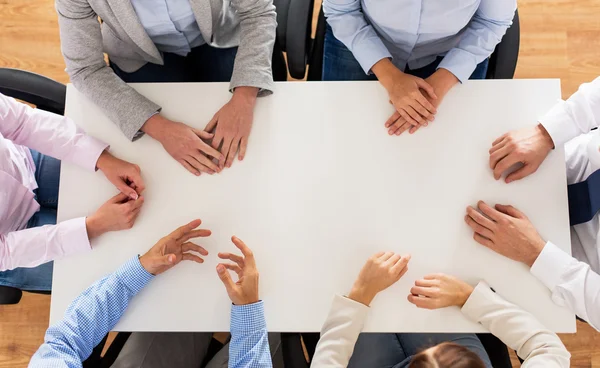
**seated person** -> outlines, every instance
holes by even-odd
[[[0,285],[35,291],[51,291],[52,273],[52,260],[90,250],[90,239],[109,231],[131,228],[144,201],[140,193],[145,189],[139,167],[116,158],[107,151],[108,146],[83,132],[68,118],[36,109],[0,94],[0,184],[2,191],[0,198]],[[75,164],[89,171],[99,170],[122,192],[103,205],[92,215],[65,221],[56,225],[60,163],[58,159]]]
[[[464,1],[378,0],[323,0],[323,9],[327,19],[323,66],[323,80],[378,80],[385,88],[396,111],[385,123],[389,135],[398,135],[407,130],[412,133],[433,121],[439,105],[450,89],[459,82],[463,83],[469,79],[485,79],[488,65],[488,59],[512,22],[516,8],[516,0],[468,0]]]
[[[128,139],[133,140],[145,133],[159,141],[167,152],[180,164],[193,174],[220,172],[225,166],[230,167],[236,156],[240,161],[244,158],[253,121],[253,113],[257,97],[272,94],[273,82],[271,63],[277,22],[273,0],[161,0],[155,1],[133,0],[121,1],[99,0],[56,0],[56,6],[60,30],[61,46],[67,71],[74,86],[99,107],[121,130]],[[139,93],[126,83],[161,82],[226,82],[230,82],[232,98],[208,121],[204,131],[170,119],[161,113],[161,107]],[[201,107],[206,96],[198,95],[195,99]],[[104,53],[108,55],[109,65],[105,62]]]
[[[420,368],[492,367],[486,352],[475,334],[360,334],[369,311],[369,305],[376,295],[395,283],[406,273],[409,257],[381,251],[369,259],[361,271],[347,297],[335,296],[329,315],[323,327],[311,367],[360,367],[379,368],[388,367],[399,368],[403,367]],[[523,367],[569,367],[570,355],[556,334],[547,330],[533,316],[495,294],[483,281],[474,288],[455,278],[439,274],[417,280],[407,300],[421,308],[433,309],[456,306],[460,308],[464,315],[473,321],[481,324],[510,347],[516,350],[519,356],[524,359]]]
[[[93,284],[74,300],[67,310],[63,319],[48,329],[44,342],[33,356],[29,366],[33,368],[54,367],[81,367],[83,361],[89,357],[93,349],[116,324],[124,313],[130,301],[155,277],[167,271],[185,259],[203,264],[202,256],[208,256],[208,250],[188,240],[194,238],[211,236],[210,230],[196,228],[201,224],[201,220],[194,220],[161,239],[143,256],[134,256],[116,271]],[[207,367],[272,367],[263,304],[259,299],[258,288],[258,273],[252,251],[239,239],[233,236],[232,241],[242,252],[243,256],[227,253],[218,254],[223,259],[230,260],[235,263],[219,263],[216,269],[233,304],[231,308],[231,338],[228,355],[219,353]],[[134,332],[129,339],[113,367],[183,367],[198,368],[206,355],[210,338],[205,338],[207,334],[187,334],[197,336],[187,339],[160,339],[166,343],[148,352],[148,338]],[[234,283],[227,269],[237,272],[239,280]]]
[[[550,241],[543,240],[525,214],[511,206],[497,205],[493,208],[482,202],[478,204],[478,209],[488,217],[479,216],[475,208],[468,208],[465,219],[474,231],[475,240],[499,253],[531,266],[531,273],[551,290],[554,302],[562,306],[566,306],[596,329],[600,330],[600,249],[599,237],[600,219],[598,212],[600,205],[596,199],[600,186],[597,182],[600,166],[600,134],[592,129],[600,126],[600,77],[589,83],[585,83],[566,101],[561,101],[539,120],[538,124],[528,128],[512,131],[498,138],[492,145],[489,162],[495,178],[499,179],[516,164],[521,167],[507,174],[504,180],[507,184],[535,173],[553,148],[564,146],[566,162],[571,232],[572,256],[564,252]]]

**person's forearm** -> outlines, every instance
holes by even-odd
[[[0,133],[6,138],[16,143],[36,150],[46,155],[68,162],[72,163],[91,171],[95,170],[95,164],[98,158],[108,145],[88,135],[69,118],[37,109],[0,94],[0,119],[2,123],[0,127]]]
[[[588,264],[580,262],[553,244],[548,242],[531,267],[531,273],[552,291],[552,300],[559,305],[567,307],[581,318],[587,321],[591,326],[600,331],[600,275],[592,271]]]
[[[463,83],[467,81],[479,63],[490,57],[506,32],[512,23],[517,4],[516,0],[505,0],[501,1],[491,0],[483,0],[479,2],[479,7],[468,24],[465,31],[461,35],[460,40],[456,46],[447,53],[437,68],[444,68],[450,71]]]
[[[529,364],[542,367],[569,367],[570,355],[557,335],[544,327],[534,316],[515,305],[505,300],[494,292],[490,288],[485,282],[480,282],[460,311],[470,319],[482,325],[512,349],[516,350],[518,355],[525,360],[525,364]]]
[[[348,298],[340,296],[335,296],[328,316],[321,330],[321,337],[317,345],[311,366],[314,367],[346,367],[352,355],[355,343],[364,325],[369,309],[367,306]]]
[[[56,225],[49,225],[16,231],[0,235],[0,271],[9,270],[19,267],[34,267],[46,262],[89,251],[91,248],[86,229],[85,218],[77,218],[68,221],[64,221]]]
[[[542,117],[539,121],[544,127],[552,138],[553,142],[557,147],[582,134],[586,134],[600,125],[600,76],[589,83],[582,84],[577,91],[566,101],[561,101]]]
[[[236,306],[232,304],[231,317],[231,335],[229,361],[229,367],[235,368],[250,367],[272,367],[272,362],[269,345],[264,310],[263,302],[261,301],[252,304]]]
[[[63,319],[54,325],[50,326],[45,336],[45,342],[34,355],[29,366],[51,366],[51,362],[64,362],[59,366],[77,366],[90,355],[93,349],[116,324],[126,309],[130,301],[153,277],[141,265],[136,256],[120,267],[117,271],[93,284],[71,303],[67,310]]]

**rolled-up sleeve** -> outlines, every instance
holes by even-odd
[[[360,0],[323,0],[323,6],[324,12],[336,38],[342,42],[352,53],[367,75],[369,74],[374,64],[385,58],[391,58],[392,56],[372,26],[366,20],[363,14]]]
[[[477,10],[463,34],[457,46],[450,50],[446,55],[438,67],[446,69],[453,73],[461,83],[467,81],[479,63],[486,59],[494,52],[495,48],[511,25],[517,5],[515,0],[482,0]]]

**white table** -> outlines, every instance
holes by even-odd
[[[501,257],[474,242],[463,219],[465,208],[480,199],[493,203],[510,203],[527,213],[542,234],[570,253],[564,151],[555,149],[535,175],[510,185],[494,180],[488,165],[488,150],[493,140],[510,129],[530,126],[560,98],[559,80],[516,80],[512,81],[471,81],[454,89],[444,100],[434,123],[417,134],[389,137],[383,124],[392,112],[385,91],[375,82],[307,83],[279,83],[273,96],[259,99],[246,159],[217,175],[194,177],[170,157],[157,142],[146,136],[132,143],[95,106],[69,85],[66,113],[91,134],[110,143],[113,154],[140,165],[147,184],[146,201],[136,225],[132,230],[107,234],[94,241],[91,253],[55,262],[51,322],[59,320],[69,303],[86,287],[134,255],[148,250],[159,238],[197,216],[214,234],[202,243],[211,253],[204,264],[185,263],[157,278],[135,298],[115,330],[124,331],[228,331],[230,302],[215,270],[217,252],[236,250],[228,239],[235,233],[255,251],[261,276],[261,296],[265,301],[268,327],[273,331],[319,331],[326,316],[334,293],[347,293],[364,261],[376,251],[387,250],[413,254],[407,275],[376,298],[365,331],[398,332],[435,332],[482,331],[481,327],[465,319],[457,308],[430,311],[417,309],[405,299],[416,279],[433,272],[451,273],[473,283],[485,278],[500,294],[534,314],[550,329],[560,332],[575,332],[575,315],[551,302],[550,292],[528,272],[525,266]],[[226,84],[148,84],[133,87],[162,106],[165,116],[202,129],[216,111],[230,97]],[[61,175],[59,221],[91,213],[117,191],[100,173],[88,173],[64,163]]]

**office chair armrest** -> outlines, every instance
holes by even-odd
[[[35,105],[40,109],[55,113],[62,115],[64,114],[66,93],[66,86],[49,78],[30,72],[18,69],[4,68],[0,68],[0,93]]]

